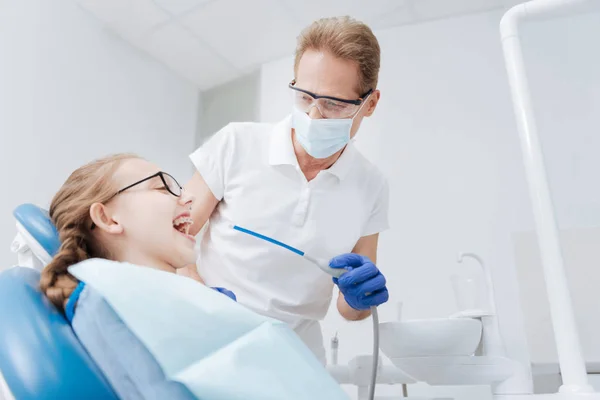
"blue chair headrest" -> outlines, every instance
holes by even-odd
[[[15,267],[0,273],[0,369],[14,397],[21,400],[80,399],[118,399],[101,372],[79,342],[67,321],[39,290],[40,273],[30,268]]]
[[[60,241],[58,233],[46,210],[32,204],[22,204],[13,211],[13,215],[17,220],[42,247],[52,258],[57,253],[60,247]]]

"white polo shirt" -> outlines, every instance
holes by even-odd
[[[358,152],[351,142],[334,165],[308,182],[299,167],[293,148],[291,130],[291,117],[277,124],[251,123],[231,123],[218,132],[190,156],[192,161],[216,198],[220,201],[200,242],[198,270],[207,285],[226,287],[236,294],[238,302],[257,312],[289,323],[312,350],[324,363],[325,355],[319,321],[325,317],[332,298],[333,284],[331,277],[298,255],[283,248],[232,229],[234,224],[278,240],[318,258],[328,259],[341,254],[351,252],[359,238],[381,232],[388,228],[388,190],[387,181],[379,170]]]

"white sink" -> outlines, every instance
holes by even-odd
[[[440,319],[412,320],[380,323],[380,348],[387,357],[392,358],[431,357],[448,356],[472,356],[480,343],[482,332],[481,320],[466,318],[444,318]]]

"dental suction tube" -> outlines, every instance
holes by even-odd
[[[313,257],[300,250],[269,237],[236,225],[232,225],[233,229],[238,231],[255,237],[286,249],[304,258],[314,264],[324,272],[334,277],[338,278],[348,271],[340,268],[330,268],[327,260]],[[376,384],[379,350],[379,321],[377,308],[375,305],[370,307],[373,323],[373,361],[368,400],[374,400],[375,388]]]

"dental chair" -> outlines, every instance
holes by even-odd
[[[16,208],[13,214],[17,221],[18,234],[12,248],[18,255],[19,265],[0,273],[0,371],[12,395],[16,400],[93,399],[118,399],[104,376],[80,343],[66,319],[48,300],[39,289],[40,270],[49,262],[60,246],[57,233],[45,210],[31,204],[25,204]]]

